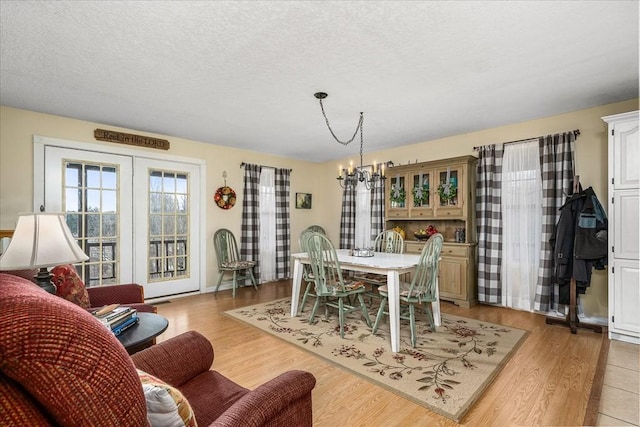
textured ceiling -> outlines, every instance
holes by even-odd
[[[364,112],[365,152],[495,127],[638,97],[639,1],[411,1],[339,1],[180,1],[0,1],[0,103],[4,105],[167,135],[313,161],[324,161],[353,155],[359,148],[357,141],[345,147],[336,143],[328,132],[314,92],[329,92],[324,107],[337,136],[346,140],[353,134],[360,110]]]

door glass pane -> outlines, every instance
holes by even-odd
[[[390,208],[406,208],[406,201],[405,176],[397,176],[392,178],[390,190],[391,194],[389,195],[390,199]]]
[[[438,193],[439,197],[439,203],[441,206],[454,205],[458,205],[458,170],[450,169],[449,170],[440,172],[439,177]]]
[[[189,254],[187,253],[189,228],[189,215],[187,202],[189,189],[187,174],[170,171],[149,169],[149,189],[150,199],[148,216],[149,222],[148,238],[149,258],[147,280],[151,282],[167,281],[189,276]]]
[[[119,195],[118,167],[106,164],[71,161],[64,160],[65,169],[63,186],[64,190],[63,208],[66,214],[66,221],[73,235],[89,258],[78,270],[80,275],[86,286],[91,287],[118,283],[119,265],[118,251],[120,214],[117,202]]]
[[[429,173],[421,173],[413,175],[412,191],[413,207],[430,207],[429,182],[430,177]]]

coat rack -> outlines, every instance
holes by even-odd
[[[569,310],[565,319],[556,317],[546,316],[546,324],[558,324],[566,326],[569,326],[572,334],[577,334],[577,328],[590,329],[601,334],[604,328],[600,325],[589,324],[580,322],[579,319],[577,309],[577,289],[576,280],[573,276],[570,281],[570,297]],[[579,175],[575,175],[573,181],[573,194],[579,193],[580,189]]]

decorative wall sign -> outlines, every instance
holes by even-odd
[[[94,132],[94,139],[108,142],[112,142],[143,147],[167,150],[170,148],[170,143],[168,140],[132,134],[113,131],[100,129],[96,129]]]
[[[308,193],[296,193],[296,208],[299,209],[311,209],[312,203],[312,195]]]
[[[225,185],[225,186],[218,188],[214,196],[214,200],[217,206],[222,209],[227,210],[231,208],[235,205],[236,201],[236,193],[232,188]]]

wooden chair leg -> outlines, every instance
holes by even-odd
[[[314,320],[316,312],[319,306],[320,301],[319,298],[316,298],[316,301],[312,309],[312,311],[309,318],[309,323],[312,324],[314,323]]]
[[[416,343],[416,332],[415,311],[415,305],[413,304],[409,304],[410,323],[411,335],[411,339],[412,347],[414,347],[415,349]]]
[[[237,272],[235,269],[233,272],[233,281],[232,296],[234,299],[236,295],[237,281]]]
[[[381,299],[380,305],[376,318],[375,323],[373,326],[372,333],[375,334],[378,328],[380,322],[384,314],[384,310],[387,300],[388,299],[384,297],[382,298]]]
[[[430,303],[426,303],[425,306],[425,311],[427,315],[429,322],[429,326],[431,331],[434,332],[436,331],[434,319],[433,314],[430,308],[429,307]]]
[[[307,284],[300,306],[298,314],[302,314],[304,309],[305,304],[310,292],[311,286],[312,288],[312,283],[307,283]]]
[[[344,338],[344,303],[343,298],[339,298],[338,302],[339,308],[339,316],[340,334],[341,338]]]
[[[373,326],[372,325],[368,312],[368,310],[365,304],[363,295],[362,294],[358,294],[357,296],[360,303],[361,309],[367,325],[369,327]]]
[[[214,294],[218,292],[218,288],[219,288],[222,282],[223,277],[225,273],[224,271],[220,271],[220,274],[218,282],[216,287],[214,291]]]
[[[254,288],[257,292],[257,289],[258,291],[257,284],[256,280],[252,271],[252,269],[248,269],[249,275],[250,275],[250,279],[252,283]]]

